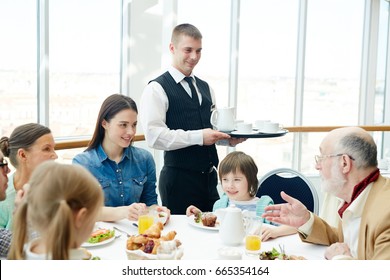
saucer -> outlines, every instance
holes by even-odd
[[[286,131],[282,129],[281,130],[275,131],[266,131],[260,130],[256,131],[259,133],[270,134],[276,134],[283,133]]]
[[[252,131],[248,133],[249,132],[234,131],[230,132],[230,134],[237,135],[249,135],[258,134],[259,132],[254,130]]]

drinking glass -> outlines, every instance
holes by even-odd
[[[143,234],[154,222],[154,216],[148,210],[144,210],[139,213],[138,220],[138,230],[139,234]]]
[[[245,231],[246,229],[245,242],[245,251],[247,255],[256,255],[260,254],[261,244],[261,231],[262,221],[261,217],[255,216],[251,216],[253,217],[247,217],[246,220],[246,224]]]

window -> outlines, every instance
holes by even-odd
[[[50,65],[50,77],[49,81],[50,103],[49,126],[52,130],[55,137],[91,135],[94,129],[97,115],[102,102],[107,96],[120,91],[119,79],[120,63],[121,1],[104,0],[96,1],[91,0],[85,1],[70,0],[66,1],[54,0],[49,3],[50,20],[49,25]]]
[[[2,101],[0,103],[0,132],[1,136],[9,136],[16,126],[37,120],[37,96],[36,98],[37,76],[36,70],[37,44],[36,5],[35,1],[25,0],[14,1],[12,0],[5,0],[0,2],[0,26],[1,24],[0,35],[1,40],[0,49],[0,97]]]
[[[218,108],[236,104],[236,118],[252,122],[258,119],[270,119],[286,126],[357,125],[361,122],[390,123],[388,75],[389,55],[389,2],[385,0],[313,0],[309,1],[291,0],[253,0],[229,1],[223,0],[123,1],[117,0],[47,1],[49,22],[37,22],[37,1],[21,0],[3,0],[0,4],[0,24],[7,27],[1,29],[0,62],[0,121],[1,135],[9,135],[17,125],[37,121],[41,95],[37,88],[37,64],[38,42],[37,28],[43,24],[49,32],[46,39],[49,45],[48,60],[48,87],[43,90],[49,93],[48,125],[56,138],[73,136],[78,137],[92,134],[101,102],[110,94],[120,92],[130,95],[138,102],[145,84],[161,70],[165,71],[164,58],[169,55],[167,49],[171,34],[166,27],[186,22],[191,23],[199,28],[203,36],[202,58],[195,70],[195,74],[208,82],[215,92]],[[325,133],[290,133],[283,137],[267,139],[250,139],[237,147],[255,158],[261,174],[277,167],[293,167],[305,173],[315,172],[313,158]],[[376,53],[375,70],[368,71],[364,65],[367,30],[366,14],[374,23],[378,22],[378,40],[370,42]],[[374,133],[380,157],[389,157],[389,133]],[[375,95],[370,95],[361,89],[363,71],[375,82]],[[375,104],[363,119],[361,96],[367,96],[367,101]],[[230,149],[218,147],[218,153],[222,159]],[[364,10],[370,5],[374,8],[370,15]],[[234,26],[239,28],[237,33],[231,34]],[[238,64],[231,63],[236,56]]]
[[[271,120],[285,126],[291,126],[294,122],[294,102],[295,90],[298,16],[298,7],[299,1],[284,0],[272,1],[261,1],[252,0],[248,1],[241,1],[240,16],[240,35],[237,103],[237,118],[253,123],[256,120]],[[251,155],[255,160],[259,168],[259,173],[263,174],[272,169],[283,166],[291,167],[292,161],[293,137],[289,134],[280,138],[258,139],[249,139],[236,148]]]

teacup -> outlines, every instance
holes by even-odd
[[[254,125],[255,123],[255,128],[259,130],[260,131],[262,131],[264,127],[264,124],[268,122],[270,122],[270,120],[255,120]]]
[[[245,121],[243,120],[235,120],[235,128],[237,131],[237,126],[239,123],[243,123]]]
[[[265,124],[264,122],[263,129],[260,131],[264,132],[269,133],[275,133],[279,131],[280,129],[280,124],[275,122],[266,122]]]
[[[246,134],[251,133],[253,128],[252,127],[252,123],[244,122],[239,122],[241,123],[237,123],[237,132],[240,133]]]

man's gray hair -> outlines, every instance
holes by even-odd
[[[357,169],[364,168],[375,167],[378,165],[377,156],[377,147],[375,143],[372,138],[366,136],[358,133],[350,133],[340,139],[340,142],[336,146],[336,150],[341,153],[345,153],[354,158]]]

